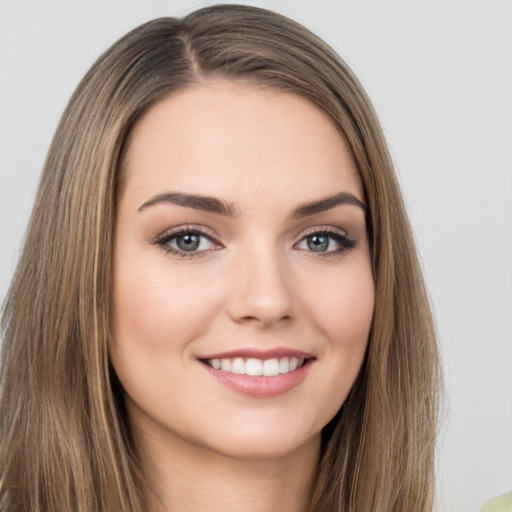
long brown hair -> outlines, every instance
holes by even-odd
[[[112,321],[111,277],[117,194],[126,139],[138,117],[151,105],[175,91],[212,77],[255,83],[301,95],[328,113],[346,136],[357,164],[368,205],[368,223],[377,303],[365,362],[349,397],[324,432],[318,472],[310,509],[317,512],[432,511],[434,487],[434,453],[440,376],[436,339],[428,300],[406,214],[381,128],[365,92],[346,64],[325,43],[295,22],[269,11],[245,6],[215,6],[194,12],[183,19],[161,18],[144,24],[123,37],[100,57],[78,86],[63,115],[48,153],[23,250],[3,311],[2,326],[4,337],[0,386],[0,506],[3,512],[107,511],[124,510],[143,512],[145,487],[123,406],[122,391],[108,360],[108,346]]]

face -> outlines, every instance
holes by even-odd
[[[293,94],[226,82],[215,82],[178,92],[154,105],[134,126],[124,163],[124,183],[119,197],[114,266],[115,337],[110,346],[112,364],[125,391],[128,415],[135,430],[153,438],[236,457],[278,457],[319,439],[321,431],[343,403],[359,371],[365,352],[374,306],[374,289],[367,238],[362,187],[348,146],[328,116],[307,101]]]

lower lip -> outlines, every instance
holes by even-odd
[[[297,369],[287,373],[269,377],[265,376],[252,376],[235,374],[225,371],[215,369],[201,362],[204,367],[217,381],[231,389],[243,394],[259,398],[267,398],[279,396],[287,392],[300,385],[306,377],[314,361],[310,358],[304,365]]]

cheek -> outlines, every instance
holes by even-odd
[[[303,302],[304,320],[302,326],[304,331],[310,326],[322,341],[322,350],[319,362],[320,373],[315,375],[314,395],[310,397],[310,403],[316,403],[319,413],[314,428],[321,429],[331,420],[343,404],[354,384],[363,362],[373,317],[375,294],[373,278],[369,264],[361,264],[357,264],[340,267],[339,273],[331,271],[327,276],[317,271],[314,281],[310,279],[308,284],[315,283],[314,289],[304,281],[302,297],[307,297],[307,302]],[[309,294],[304,293],[309,288]]]
[[[207,286],[208,278],[200,273],[192,274],[181,271],[170,272],[168,264],[158,265],[153,262],[151,266],[141,266],[143,270],[123,268],[120,264],[115,277],[114,298],[115,324],[116,339],[122,342],[128,340],[156,348],[160,345],[165,349],[172,345],[176,346],[190,338],[197,337],[207,324],[218,307],[215,290],[212,286]]]
[[[373,316],[375,296],[374,283],[370,268],[363,267],[363,269],[345,272],[341,275],[315,281],[315,293],[311,295],[308,307],[314,322],[331,344],[333,349],[344,348],[349,351],[353,349],[357,352],[364,351],[367,341]]]
[[[194,276],[181,270],[171,272],[168,264],[153,261],[149,264],[139,261],[137,265],[126,265],[125,261],[134,262],[135,258],[126,258],[117,265],[114,277],[114,337],[110,344],[110,358],[117,375],[132,403],[142,404],[150,410],[157,411],[168,398],[169,390],[177,388],[188,361],[191,343],[208,331],[218,308],[215,290],[204,286],[205,276]]]

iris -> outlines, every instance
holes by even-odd
[[[323,252],[327,250],[329,246],[329,236],[323,235],[313,235],[308,237],[307,238],[307,244],[308,248],[312,251],[319,252]]]
[[[196,234],[188,234],[176,237],[176,244],[179,249],[185,251],[194,251],[198,249],[200,244],[200,236]]]

